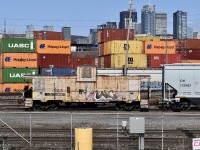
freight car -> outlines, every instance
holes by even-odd
[[[65,76],[24,76],[27,78],[32,78],[32,89],[26,89],[26,91],[31,91],[31,95],[25,97],[32,97],[26,99],[26,106],[32,107],[35,109],[41,109],[45,110],[50,109],[54,109],[60,106],[73,106],[71,105],[79,106],[88,105],[93,107],[98,106],[113,104],[119,110],[125,110],[144,109],[148,110],[148,97],[142,99],[140,93],[141,88],[140,87],[142,81],[148,82],[150,79],[149,75],[122,76],[110,75],[97,75],[96,67],[87,66],[77,67],[77,75]]]
[[[192,107],[190,106],[195,106],[196,108],[200,108],[200,64],[182,63],[180,64],[169,64],[163,65],[163,71],[162,69],[163,75],[163,79],[162,83],[163,87],[162,98],[161,102],[164,108],[168,109],[171,108],[174,110],[189,109]]]

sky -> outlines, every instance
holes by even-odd
[[[27,25],[34,25],[37,30],[43,30],[43,26],[54,26],[54,31],[60,32],[63,26],[71,27],[71,34],[76,35],[89,36],[89,30],[92,29],[97,28],[97,26],[105,23],[109,21],[114,21],[119,23],[119,14],[121,11],[125,11],[129,9],[129,0],[69,0],[1,0],[0,15],[0,33],[3,33],[4,29],[4,23],[6,19],[6,33],[24,33]],[[200,0],[149,0],[133,0],[133,8],[137,10],[138,14],[138,23],[142,22],[141,21],[141,10],[143,6],[148,4],[152,4],[156,5],[156,12],[166,12],[168,19],[168,33],[173,33],[173,13],[179,10],[187,12],[188,18],[188,27],[192,27],[194,31],[200,31]]]

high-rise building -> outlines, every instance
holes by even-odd
[[[153,36],[155,36],[156,32],[155,31],[155,22],[156,24],[155,17],[155,5],[144,5],[142,9],[141,18],[141,30],[142,34],[149,34]]]
[[[44,27],[43,25],[43,30],[46,31],[54,31],[54,26],[49,26],[45,25]]]
[[[96,29],[90,29],[89,42],[89,44],[96,45],[98,45],[98,30]]]
[[[166,35],[167,33],[167,13],[157,13],[155,14],[156,26],[156,35]]]
[[[141,23],[137,23],[136,25],[135,23],[135,29],[134,34],[141,34]]]
[[[128,29],[129,22],[129,18],[130,12],[128,9],[128,11],[124,11],[120,12],[120,17],[119,28],[122,29]],[[131,14],[131,21],[130,21],[132,24],[130,26],[131,29],[134,29],[134,27],[137,22],[137,13],[135,9],[134,9]]]
[[[33,39],[34,37],[34,33],[32,32],[36,30],[36,29],[35,25],[27,25],[26,28],[26,38],[29,39]]]
[[[193,28],[189,27],[187,27],[187,38],[193,38]]]
[[[64,41],[65,40],[71,40],[71,27],[62,27],[62,32]]]
[[[183,39],[187,38],[187,12],[180,11],[178,10],[177,12],[173,13],[173,38],[176,39]]]
[[[98,25],[97,28],[100,29],[117,29],[117,23],[113,21],[108,21],[110,22],[106,22],[105,24]]]

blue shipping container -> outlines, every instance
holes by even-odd
[[[62,75],[60,76],[65,75],[76,75],[76,69],[72,68],[53,68],[52,71],[53,74],[51,74],[51,69],[49,68],[40,68],[40,75],[56,75],[57,76]]]

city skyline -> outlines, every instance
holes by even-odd
[[[31,0],[21,0],[17,2],[13,0],[5,0],[1,3],[3,7],[0,11],[1,15],[0,20],[0,33],[4,32],[4,21],[6,17],[6,28],[7,32],[12,32],[20,33],[25,31],[27,25],[35,25],[37,30],[42,30],[44,25],[54,26],[55,31],[61,31],[63,26],[71,27],[72,34],[77,35],[89,35],[90,29],[97,28],[97,26],[105,23],[109,21],[115,21],[118,25],[120,16],[119,13],[122,11],[127,11],[129,7],[129,0],[125,1],[120,0],[116,1],[108,1],[104,0],[95,2],[91,0],[80,1],[72,2],[74,1],[67,2],[64,0],[59,0],[59,2],[53,1],[43,0],[42,2],[38,0],[33,1]],[[188,13],[188,27],[192,27],[194,31],[200,31],[200,29],[198,25],[200,21],[200,14],[198,8],[199,1],[193,0],[187,1],[175,0],[178,5],[174,6],[175,1],[171,2],[161,0],[151,0],[151,4],[156,5],[155,12],[166,12],[168,17],[167,23],[168,33],[173,33],[173,13],[179,10],[183,11]],[[141,10],[144,5],[148,5],[149,1],[147,0],[133,0],[133,9],[136,9],[138,16],[138,23],[141,23]]]

